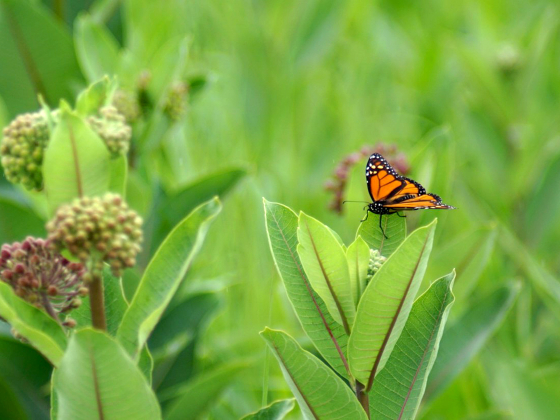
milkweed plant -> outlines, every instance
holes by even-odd
[[[407,235],[405,219],[396,215],[383,217],[386,239],[379,228],[377,217],[370,217],[359,226],[355,240],[346,246],[337,233],[319,221],[302,212],[298,215],[286,206],[264,200],[266,223],[271,252],[287,293],[303,329],[317,350],[316,355],[306,351],[286,332],[267,328],[260,333],[278,362],[285,378],[306,418],[335,419],[413,419],[418,412],[431,369],[435,361],[448,314],[454,300],[452,289],[455,271],[434,281],[424,293],[417,297],[431,251],[437,220]]]
[[[176,341],[180,334],[194,334],[189,321],[183,321],[181,332],[170,329],[160,330],[156,337],[159,344],[152,347],[158,353],[156,362],[146,344],[161,318],[173,325],[177,321],[166,310],[177,291],[213,220],[222,208],[218,198],[202,199],[213,192],[197,188],[195,199],[183,192],[183,207],[167,208],[173,217],[153,226],[152,242],[159,246],[153,256],[138,268],[138,259],[145,244],[143,217],[126,202],[128,167],[127,154],[131,148],[132,128],[129,115],[138,116],[122,105],[125,100],[115,80],[106,77],[86,88],[78,97],[74,108],[64,99],[56,110],[44,105],[35,112],[19,115],[4,128],[0,149],[1,161],[7,180],[22,187],[34,200],[45,204],[47,216],[44,239],[30,236],[1,246],[0,255],[0,320],[9,324],[14,337],[32,346],[48,360],[53,368],[50,393],[52,419],[141,419],[152,420],[162,418],[162,409],[167,418],[182,418],[187,412],[196,413],[206,407],[212,396],[193,398],[192,385],[180,376],[170,382],[177,387],[160,403],[152,386],[152,373],[158,371],[160,390],[166,383],[166,375],[158,370],[158,363],[165,365],[165,373],[188,344],[186,339]],[[203,315],[216,306],[216,301],[207,294],[173,301],[176,309],[190,304]],[[177,109],[183,89],[172,96],[173,101],[162,104],[176,119],[183,110]],[[124,272],[134,268],[139,278],[136,285],[127,285],[135,276],[126,277]],[[229,367],[224,370],[230,376],[241,367]],[[171,341],[175,350],[167,351]]]

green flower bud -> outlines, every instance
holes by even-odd
[[[109,105],[101,108],[98,115],[88,117],[88,121],[93,130],[102,138],[114,158],[122,154],[127,154],[132,134],[131,126],[127,125],[125,117],[113,106]]]
[[[93,260],[97,263],[95,270],[101,270],[103,262],[109,264],[115,276],[121,276],[123,268],[131,266],[130,262],[134,260],[141,248],[143,237],[137,225],[139,216],[129,208],[119,195],[109,193],[102,197],[76,199],[73,203],[61,206],[52,220],[47,224],[48,238],[59,250],[65,248],[85,264]],[[134,218],[123,217],[132,214]],[[90,280],[90,276],[85,277],[86,282]],[[113,222],[119,219],[119,223]]]
[[[368,272],[366,278],[366,284],[368,284],[377,271],[381,268],[382,264],[388,259],[381,255],[379,251],[377,250],[370,249],[370,259],[368,268]]]
[[[139,105],[137,96],[132,92],[120,89],[115,92],[112,101],[112,105],[117,109],[119,113],[123,115],[128,123],[131,123],[137,120],[141,115],[141,110]]]
[[[41,190],[43,187],[42,165],[43,157],[43,150],[47,145],[49,138],[49,131],[47,117],[45,111],[40,111],[35,113],[28,113],[20,115],[13,120],[3,131],[3,136],[0,148],[0,153],[2,157],[1,161],[6,177],[10,182],[23,184],[24,187],[29,190]]]
[[[165,101],[164,110],[171,119],[175,121],[179,120],[186,113],[187,107],[188,84],[180,81],[172,84],[167,94],[166,103]]]

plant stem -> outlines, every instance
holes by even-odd
[[[89,286],[89,290],[90,304],[92,324],[94,328],[106,331],[106,323],[104,303],[104,298],[102,277],[101,273],[94,273],[93,278]]]
[[[53,11],[55,15],[60,22],[64,22],[65,18],[65,1],[63,0],[54,0],[53,3]]]
[[[367,392],[365,390],[365,386],[361,383],[362,382],[356,381],[356,389],[355,387],[356,396],[363,408],[366,413],[368,420],[370,417],[369,404],[369,400]]]
[[[100,0],[93,5],[90,11],[91,15],[95,23],[104,24],[112,17],[116,10],[121,4],[122,0]]]

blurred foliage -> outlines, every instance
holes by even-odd
[[[147,220],[147,243],[168,233],[156,220],[166,214],[164,202],[210,176],[238,168],[250,174],[228,199],[177,298],[184,302],[192,293],[218,293],[223,303],[218,316],[196,340],[196,373],[212,372],[213,364],[254,357],[253,370],[239,377],[209,413],[212,419],[238,418],[275,400],[289,398],[290,392],[257,333],[267,324],[288,331],[309,351],[315,351],[297,322],[269,254],[261,202],[262,195],[319,218],[350,242],[363,215],[360,205],[347,204],[342,218],[328,210],[329,195],[322,186],[340,159],[367,144],[392,143],[409,158],[412,177],[459,209],[452,212],[419,212],[408,216],[409,231],[439,217],[429,278],[438,278],[457,266],[456,302],[448,323],[468,342],[471,331],[458,325],[479,301],[491,302],[493,294],[518,281],[521,289],[509,312],[500,305],[494,309],[504,316],[465,368],[440,395],[420,408],[425,418],[556,418],[560,395],[559,356],[560,260],[558,256],[560,196],[560,121],[556,116],[560,93],[559,50],[559,4],[548,1],[431,1],[421,3],[318,0],[223,1],[215,0],[122,1],[0,0],[0,74],[0,120],[4,125],[19,112],[36,112],[38,92],[54,107],[61,98],[72,100],[79,90],[105,72],[117,75],[122,86],[139,94],[145,117],[134,124],[127,199]],[[0,186],[0,240],[7,242],[41,230],[46,211],[44,202],[36,196],[2,182]],[[18,368],[18,376],[0,376],[1,394],[19,396],[9,407],[11,418],[45,418],[44,396],[35,376]],[[165,116],[165,98],[173,82],[180,80],[191,84],[190,101],[177,121]],[[347,186],[348,199],[368,200],[361,164],[352,171]],[[146,74],[152,75],[147,87],[138,88]],[[46,368],[36,361],[38,375]]]

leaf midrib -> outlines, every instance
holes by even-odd
[[[101,399],[99,383],[98,379],[96,366],[95,359],[92,349],[90,348],[89,354],[92,370],[92,379],[93,379],[95,395],[98,414],[100,420],[104,420],[105,418],[103,409],[103,405]]]
[[[415,276],[419,265],[425,250],[425,248],[429,238],[429,235],[427,235],[423,245],[419,256],[417,260],[412,274],[406,288],[402,298],[400,302],[396,312],[392,320],[388,331],[385,337],[378,353],[368,380],[367,389],[366,387],[368,393],[371,389],[375,376],[376,372],[384,352],[386,346],[391,335],[399,315],[402,309],[404,302],[407,298],[410,287]]]
[[[275,216],[276,215],[272,215],[273,220],[276,224],[278,231],[281,235],[283,240],[298,271],[314,304],[316,309],[320,316],[324,326],[332,340],[349,376],[350,376],[350,369],[347,361],[338,342],[333,333],[329,325],[326,320],[322,311],[316,300],[310,285],[306,277],[297,261],[293,252]]]
[[[292,374],[288,368],[284,359],[281,354],[279,349],[273,341],[271,341],[272,345],[274,348],[279,358],[282,363],[286,368],[286,371],[290,377],[292,381],[298,390],[303,399],[313,415],[315,419],[319,419],[318,415],[315,412],[315,411],[307,399],[307,398],[300,388],[298,384],[294,378]]]
[[[324,267],[311,232],[307,221],[305,223],[313,249],[325,280],[328,288],[336,305],[338,311],[341,317],[344,329],[347,335],[350,335],[350,330],[348,322],[345,314],[341,304],[334,290],[329,277]]]
[[[435,322],[431,334],[429,338],[422,356],[419,363],[412,381],[410,385],[406,396],[402,406],[400,414],[397,420],[401,420],[409,398],[416,381],[421,368],[429,348],[430,348],[433,338],[435,332],[438,328],[441,322],[441,318],[443,314],[444,310],[446,306],[447,297],[450,291],[449,287],[447,287]]]

